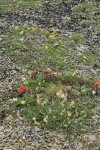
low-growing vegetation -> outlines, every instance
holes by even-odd
[[[94,96],[98,94],[97,91],[100,86],[100,82],[99,84],[98,82],[94,84],[94,89],[92,92],[91,87],[93,85],[93,81],[92,81],[87,78],[78,77],[77,75],[73,74],[64,75],[60,74],[60,76],[54,76],[58,74],[56,73],[52,74],[51,72],[42,74],[44,76],[38,75],[38,77],[32,80],[33,79],[28,79],[27,82],[27,87],[23,88],[26,89],[19,92],[20,89],[23,89],[21,85],[19,91],[18,89],[19,97],[11,99],[15,102],[15,106],[21,108],[22,108],[22,114],[30,121],[33,126],[37,126],[44,129],[65,130],[70,133],[74,131],[81,131],[86,124],[86,119],[88,119],[92,114],[92,110],[95,106],[95,104],[93,100]]]

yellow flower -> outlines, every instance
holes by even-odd
[[[19,99],[16,98],[12,98],[14,99],[9,99],[10,102],[15,102]]]
[[[62,44],[62,40],[60,38],[59,43]]]
[[[33,32],[37,29],[33,27],[32,30]]]
[[[46,118],[45,116],[43,120],[46,124],[48,121],[48,116],[46,114]]]
[[[62,92],[62,91],[61,90],[57,92],[56,94],[60,99]]]
[[[36,101],[39,106],[41,104],[41,100],[38,98]]]
[[[33,117],[32,120],[35,121],[36,121],[36,117]]]
[[[61,106],[64,106],[64,102],[61,102]]]
[[[25,31],[21,31],[20,34],[22,35],[24,32]]]
[[[92,93],[94,96],[96,93],[96,91],[93,90]]]
[[[46,99],[43,103],[45,105],[47,103]]]
[[[49,36],[50,40],[54,40],[55,36],[55,35],[52,34]]]
[[[66,97],[64,93],[62,93],[60,97],[63,99],[67,98]]]
[[[87,59],[87,57],[85,56],[82,57],[85,59]]]
[[[31,27],[26,28],[29,30],[31,30]]]
[[[15,102],[17,101],[17,98],[14,98],[12,99],[14,103]]]
[[[70,106],[71,107],[73,107],[75,103],[73,102],[75,101],[71,101]]]
[[[67,94],[64,94],[60,89],[60,91],[55,94],[59,97],[58,98],[66,99],[67,98]]]
[[[22,99],[21,104],[24,105],[25,103],[24,99],[23,101]]]
[[[50,114],[52,110],[50,109],[52,108],[49,108],[49,112]]]
[[[86,93],[86,89],[82,89],[81,91],[82,93]]]
[[[55,94],[59,97],[60,97],[60,93],[58,92]]]
[[[77,74],[75,73],[71,74],[71,76],[73,77]]]
[[[43,47],[47,50],[48,50],[48,46]]]
[[[40,123],[36,121],[34,121],[35,125],[40,125]]]
[[[33,120],[35,125],[40,125],[40,123],[36,121],[36,117],[33,117],[32,120]]]
[[[35,27],[29,27],[28,30],[30,30],[34,32],[36,29]]]
[[[46,100],[40,105],[44,106],[47,102]]]
[[[10,4],[9,3],[9,7],[12,7],[14,5]]]
[[[63,113],[62,111],[60,115],[61,115],[62,117]]]
[[[65,110],[65,109],[63,109],[62,111],[64,114]]]
[[[15,30],[18,30],[20,28],[17,26],[15,26]]]
[[[69,110],[68,115],[69,118],[71,116],[71,112]]]

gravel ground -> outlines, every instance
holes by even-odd
[[[15,64],[13,60],[10,56],[5,54],[3,50],[3,38],[8,37],[9,39],[7,29],[17,25],[22,25],[27,26],[27,25],[39,27],[55,27],[59,29],[63,29],[63,32],[66,32],[66,30],[70,31],[77,31],[82,32],[83,30],[82,26],[79,25],[78,22],[75,22],[71,10],[71,6],[73,5],[77,5],[77,1],[73,3],[60,3],[58,6],[59,9],[56,12],[49,3],[46,3],[46,5],[45,9],[41,12],[36,12],[34,9],[30,8],[23,11],[18,12],[14,13],[8,13],[0,17],[0,46],[1,52],[0,50],[1,55],[0,60],[0,67],[1,71],[0,78],[0,93],[1,91],[0,103],[0,150],[99,150],[100,144],[100,139],[99,134],[100,130],[98,125],[97,127],[98,128],[93,130],[89,129],[89,132],[84,134],[78,135],[75,134],[71,135],[71,139],[69,140],[65,134],[63,133],[51,131],[46,131],[39,129],[41,128],[36,127],[33,130],[29,123],[24,120],[20,115],[19,111],[16,111],[16,119],[11,115],[3,110],[5,108],[9,108],[12,106],[10,101],[9,100],[11,97],[12,99],[15,92],[13,89],[13,85],[17,85],[21,80],[24,75],[25,78],[25,70],[24,70]],[[89,26],[88,29],[88,35],[86,35],[86,42],[87,46],[92,50],[90,51],[96,51],[100,56],[99,41],[99,35],[100,35],[99,31],[95,30],[93,27]],[[67,19],[72,19],[72,23],[68,25],[64,24],[64,19],[65,15]],[[93,121],[96,123],[99,119],[99,115],[95,113],[95,116],[93,116]],[[100,78],[100,69],[97,70],[98,74],[97,77]],[[67,14],[65,10],[67,4]],[[12,107],[11,112],[16,110],[12,110],[13,108]],[[97,109],[99,108],[94,108]]]
[[[34,128],[36,129],[32,129],[27,122],[26,122],[17,114],[18,118],[14,119],[10,115],[8,119],[7,116],[0,127],[0,141],[1,139],[0,145],[0,149],[7,150],[62,150],[60,149],[65,150],[65,149],[72,150],[99,150],[99,136],[97,132],[97,131],[94,131],[80,136],[81,135],[71,136],[71,140],[68,140],[67,136],[62,133],[52,132],[47,130],[47,131],[42,130],[37,127]],[[98,133],[99,131],[98,129]]]

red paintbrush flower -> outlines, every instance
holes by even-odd
[[[53,72],[52,69],[49,68],[42,71],[45,73],[52,73]]]
[[[93,84],[95,85],[93,86],[97,88],[100,87],[100,82],[96,82]]]
[[[22,95],[26,92],[32,92],[32,88],[28,88],[27,86],[22,86],[22,84],[18,90],[18,94],[21,95]]]
[[[61,77],[62,75],[63,74],[59,72],[54,75],[56,77]]]
[[[23,89],[18,89],[18,94],[21,95],[25,92]]]
[[[22,86],[21,84],[20,89],[26,90],[27,92],[28,88],[27,86]]]
[[[21,84],[20,89],[24,89],[24,85],[23,87]]]

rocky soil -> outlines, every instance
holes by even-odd
[[[91,18],[90,18],[85,15],[82,16],[82,14],[79,16],[72,12],[72,7],[78,5],[79,1],[64,2],[60,2],[55,4],[47,1],[45,5],[43,10],[39,11],[32,8],[31,7],[21,11],[17,11],[12,13],[10,12],[0,15],[0,73],[0,113],[0,150],[99,150],[100,146],[100,139],[99,134],[100,130],[98,125],[96,129],[89,129],[89,132],[81,135],[71,135],[70,141],[64,133],[49,131],[44,131],[37,127],[36,126],[34,130],[30,125],[30,124],[21,117],[19,111],[12,108],[12,103],[8,100],[15,96],[16,90],[15,88],[18,83],[22,82],[22,78],[26,76],[26,70],[17,65],[11,56],[5,53],[5,50],[3,46],[5,37],[9,38],[9,30],[7,29],[11,29],[17,26],[32,26],[44,28],[48,29],[49,28],[56,28],[60,32],[64,33],[69,32],[77,32],[81,33],[84,32],[85,38],[84,45],[80,45],[78,48],[78,53],[87,49],[89,49],[92,53],[96,53],[100,57],[100,44],[99,40],[100,36],[100,31],[96,27],[96,26],[91,23]],[[100,80],[100,67],[93,66],[97,69],[92,70],[92,75],[96,77],[93,78]],[[95,116],[93,116],[94,124],[99,120],[99,114],[95,113]],[[98,13],[99,6],[96,12],[91,12],[91,16],[95,18],[96,13]],[[83,67],[84,68],[80,74],[84,74],[84,70],[91,74],[87,66],[87,69]],[[10,113],[15,112],[16,111],[17,117],[14,118]],[[89,23],[84,24],[83,21],[90,21]],[[94,5],[98,5],[95,3],[94,1]],[[9,113],[9,108],[11,109]]]

